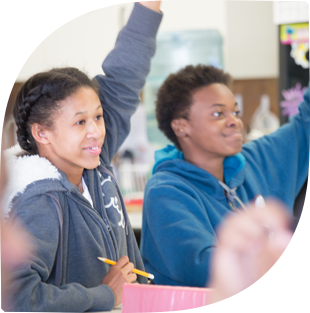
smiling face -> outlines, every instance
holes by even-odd
[[[205,87],[203,87],[194,93],[192,99],[192,104],[189,109],[189,113],[188,120],[183,119],[181,123],[183,127],[184,136],[179,138],[180,143],[185,156],[189,154],[191,159],[199,159],[206,161],[212,158],[218,158],[223,159],[228,156],[234,155],[241,151],[242,147],[243,139],[242,133],[243,129],[243,124],[239,116],[239,112],[237,104],[233,94],[224,84],[215,83]]]
[[[97,167],[99,163],[99,157],[104,140],[106,132],[103,116],[103,110],[99,98],[93,89],[85,87],[81,87],[75,93],[59,103],[61,107],[55,117],[53,128],[39,133],[39,136],[43,136],[43,139],[47,139],[46,143],[40,146],[39,150],[43,151],[43,156],[47,158],[54,165],[59,169],[66,173],[69,177],[79,175],[83,172],[84,168],[89,169],[93,169]]]

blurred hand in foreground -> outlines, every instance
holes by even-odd
[[[254,207],[249,207],[249,210],[228,217],[219,228],[218,235],[219,244],[213,256],[212,269],[211,287],[215,290],[212,297],[212,303],[225,299],[234,295],[250,286],[260,278],[275,264],[286,248],[293,234],[290,228],[290,220],[285,209],[280,203],[273,201],[266,202],[266,207],[258,209]]]

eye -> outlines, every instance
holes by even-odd
[[[97,118],[94,119],[99,120],[103,118],[103,115],[102,114],[95,117]]]
[[[240,115],[241,112],[239,111],[235,111],[234,110],[233,115],[237,116],[241,116]]]
[[[222,116],[223,114],[223,112],[215,112],[214,111],[213,116],[218,117]]]
[[[85,124],[85,120],[80,120],[82,121],[78,121],[77,124],[80,125],[84,125]]]

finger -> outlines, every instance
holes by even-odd
[[[218,235],[219,241],[219,245],[223,247],[228,247],[241,251],[248,248],[252,245],[256,245],[257,249],[266,239],[262,228],[259,222],[254,219],[251,214],[247,212],[246,214],[232,216],[225,221],[219,231]]]
[[[129,263],[125,265],[122,269],[122,272],[126,274],[126,275],[130,274],[133,270],[134,268],[134,264],[130,262]]]
[[[126,281],[129,283],[134,283],[137,279],[137,275],[134,273],[129,274],[126,278]]]
[[[281,230],[277,230],[271,241],[269,243],[268,247],[269,253],[275,260],[276,262],[279,257],[280,257],[287,247],[289,243],[292,238],[293,234],[291,230],[284,229]]]
[[[279,229],[288,228],[290,224],[290,219],[287,211],[283,205],[279,202],[274,200],[267,200],[266,203],[266,207],[258,210],[253,210],[253,215],[259,222],[264,223],[266,222],[271,226],[276,229]]]
[[[264,230],[265,235],[270,241],[274,241],[281,244],[282,240],[282,247],[284,246],[286,247],[290,239],[286,240],[293,234],[290,227],[291,223],[291,219],[285,207],[278,202],[273,200],[268,200],[265,207],[258,210],[253,210],[252,215],[253,213],[253,218],[257,220],[257,222],[261,224]],[[288,236],[282,236],[281,233],[286,232]],[[290,235],[287,233],[292,233]]]
[[[233,239],[232,235],[234,232],[243,233],[244,236],[259,236],[263,233],[268,236],[271,233],[285,229],[288,229],[290,224],[290,220],[287,212],[283,206],[279,202],[272,200],[267,200],[265,208],[256,209],[253,205],[248,206],[248,210],[237,215],[233,215],[224,222],[221,228],[225,230],[222,231],[222,239],[219,235],[219,240],[225,240]]]
[[[122,256],[117,262],[114,266],[116,268],[120,269],[127,265],[129,262],[129,258],[126,256]]]

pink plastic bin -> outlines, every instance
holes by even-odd
[[[203,288],[181,287],[153,285],[123,284],[123,294],[122,313],[158,312],[163,312],[191,309],[207,305],[210,301],[210,294],[213,289]]]

